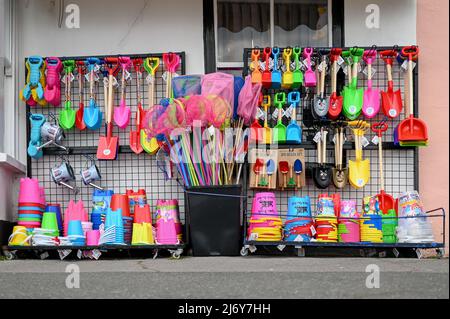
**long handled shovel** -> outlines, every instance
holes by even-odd
[[[348,119],[353,120],[357,118],[361,113],[363,104],[363,100],[364,92],[362,88],[357,88],[358,80],[358,63],[363,56],[364,50],[360,48],[353,48],[350,50],[352,61],[352,81],[347,91],[344,96],[343,105],[343,113]]]
[[[331,170],[328,166],[327,168],[326,157],[327,148],[326,150],[327,138],[327,136],[328,132],[322,128],[321,133],[321,142],[319,147],[322,147],[320,154],[320,161],[318,170],[316,170],[316,174],[315,178],[316,186],[321,189],[326,189],[331,183],[332,178],[332,174]]]
[[[412,61],[418,58],[419,51],[418,47],[411,46],[409,47],[404,47],[402,50],[402,55],[408,57],[408,79],[409,91],[408,89],[409,97],[410,113],[409,117],[405,119],[399,124],[398,131],[398,137],[401,146],[426,146],[428,139],[428,131],[426,123],[422,120],[414,117],[414,96],[413,73],[413,68]]]
[[[380,208],[383,214],[387,214],[389,210],[395,208],[395,201],[393,197],[384,191],[384,176],[383,165],[382,142],[382,134],[388,129],[388,125],[384,122],[380,122],[372,124],[372,131],[376,133],[378,137],[379,161],[379,169],[380,179],[379,177],[380,185],[380,192],[377,196],[379,201]]]
[[[114,109],[114,121],[119,128],[123,129],[127,127],[130,119],[131,111],[129,107],[126,102],[126,81],[127,73],[132,64],[131,58],[127,57],[119,57],[118,61],[120,65],[122,71],[121,84],[121,94],[120,105]]]
[[[72,80],[73,72],[76,66],[75,61],[73,60],[67,60],[63,61],[65,76],[65,100],[64,109],[60,111],[59,117],[59,121],[61,126],[64,130],[69,130],[73,128],[75,123],[76,112],[71,106],[71,84]]]
[[[118,141],[118,137],[114,137],[112,132],[113,128],[112,118],[114,97],[113,84],[114,78],[114,74],[118,67],[118,58],[105,58],[105,67],[108,72],[108,82],[107,99],[107,103],[105,102],[106,111],[105,109],[106,117],[105,115],[106,132],[107,130],[106,136],[100,136],[98,145],[97,154],[97,160],[113,160],[117,157],[119,140]]]
[[[272,129],[268,126],[269,108],[271,104],[271,97],[270,95],[266,95],[263,97],[263,101],[262,105],[264,108],[265,115],[264,124],[263,136],[263,140],[265,144],[271,144],[272,142]]]
[[[329,102],[328,117],[333,120],[336,120],[339,116],[342,110],[342,106],[343,100],[342,96],[337,96],[337,77],[338,69],[337,62],[343,50],[339,48],[333,48],[330,53],[331,71],[331,90],[332,90]]]
[[[363,58],[367,65],[367,79],[368,77],[367,84],[368,86],[364,93],[363,107],[362,111],[365,117],[370,119],[377,115],[380,109],[380,90],[372,88],[372,65],[376,58],[377,54],[376,48],[374,48],[365,51]]]
[[[142,104],[141,91],[142,69],[143,59],[134,59],[133,62],[134,68],[136,72],[137,93],[137,97],[138,103],[136,111],[136,130],[131,130],[129,135],[130,143],[130,148],[134,153],[139,154],[143,152],[143,149],[140,140],[141,124],[143,111]]]
[[[103,115],[100,111],[97,105],[95,100],[94,89],[94,84],[95,80],[94,77],[94,73],[96,68],[100,64],[100,60],[96,58],[88,58],[85,62],[87,69],[89,73],[89,102],[88,106],[84,110],[83,118],[86,125],[88,129],[93,130],[99,129],[102,123]],[[105,107],[106,109],[106,102]]]
[[[85,130],[86,128],[86,124],[85,124],[83,119],[84,113],[84,97],[83,93],[84,85],[83,87],[84,79],[84,61],[78,61],[76,62],[78,74],[78,81],[79,103],[79,108],[76,112],[76,117],[75,126],[80,130]]]
[[[144,67],[148,74],[148,84],[149,82],[148,89],[149,94],[148,101],[148,108],[143,112],[146,112],[152,108],[154,104],[154,91],[155,75],[160,63],[160,59],[158,58],[148,57],[144,62]],[[140,138],[141,144],[144,150],[148,153],[152,155],[156,153],[159,149],[159,145],[155,137],[149,139],[145,131],[146,130],[140,130]]]
[[[324,117],[328,113],[329,101],[329,97],[325,97],[324,93],[325,91],[325,87],[326,65],[326,60],[328,52],[323,50],[319,53],[321,53],[321,60],[320,67],[316,68],[320,71],[320,90],[318,95],[314,99],[313,115],[317,118]]]
[[[285,92],[279,92],[275,94],[275,100],[274,104],[277,106],[278,110],[278,119],[277,124],[273,129],[273,142],[276,143],[285,143],[286,141],[286,126],[282,123],[283,111],[283,106],[286,102],[286,96]]]
[[[353,129],[355,137],[355,161],[349,160],[349,181],[352,186],[357,189],[363,188],[368,182],[370,178],[370,161],[367,159],[363,161],[363,156],[361,139],[363,135],[364,129],[358,128]]]
[[[344,127],[339,127],[336,131],[335,146],[336,166],[333,170],[333,182],[337,189],[343,189],[348,182],[348,169],[343,167],[343,156],[344,134]]]
[[[392,70],[393,60],[397,57],[397,52],[394,50],[387,50],[380,52],[380,57],[385,61],[388,80],[388,87],[387,91],[381,91],[381,101],[383,113],[388,117],[392,119],[396,117],[401,113],[403,106],[401,93],[400,89],[395,91],[393,87],[394,87],[392,75]]]

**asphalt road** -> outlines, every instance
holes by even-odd
[[[249,299],[272,298],[449,298],[449,259],[424,259],[330,258],[313,258],[255,257],[239,258],[216,257],[200,258],[186,257],[179,260],[170,259],[75,261],[42,260],[26,260],[0,261],[0,298],[175,298],[242,298]],[[378,273],[365,271],[379,268],[379,288],[367,288],[366,280],[373,284]],[[65,272],[79,269],[79,288],[67,288],[66,281],[71,285],[76,282],[76,274]]]

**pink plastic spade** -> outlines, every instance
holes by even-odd
[[[303,55],[303,56],[306,60],[307,65],[307,69],[304,74],[304,86],[307,87],[315,87],[317,83],[316,75],[314,71],[312,70],[311,57],[312,53],[313,55],[313,48],[304,48]]]
[[[367,65],[368,86],[364,93],[363,104],[362,112],[366,118],[372,118],[377,115],[380,109],[380,93],[379,89],[374,89],[372,86],[372,64],[376,58],[377,53],[376,49],[371,49],[364,52],[363,58]]]
[[[131,111],[129,107],[126,103],[126,75],[132,64],[131,58],[127,57],[119,57],[118,60],[122,70],[121,89],[121,94],[120,105],[114,109],[114,121],[119,128],[123,129],[127,127],[130,121]]]

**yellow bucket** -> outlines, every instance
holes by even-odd
[[[26,227],[22,226],[14,226],[13,231],[9,238],[8,243],[9,246],[30,246],[30,244],[29,240],[32,236],[28,236],[27,232]]]
[[[133,226],[132,241],[132,245],[150,245],[154,244],[154,240],[153,236],[152,225],[149,223],[134,223]]]

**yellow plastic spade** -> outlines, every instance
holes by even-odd
[[[149,85],[149,99],[148,101],[149,107],[146,111],[150,110],[153,106],[154,100],[154,91],[155,75],[160,63],[159,58],[149,57],[144,62],[144,67],[147,72],[151,75],[152,79]],[[141,141],[141,145],[144,151],[152,155],[156,154],[159,149],[159,145],[155,137],[149,139],[145,131],[143,128],[140,132]]]
[[[364,131],[358,128],[354,128],[353,131],[355,139],[355,161],[349,160],[349,181],[352,186],[357,189],[363,188],[368,182],[370,178],[370,162],[368,159],[364,160],[363,159],[361,140]]]

